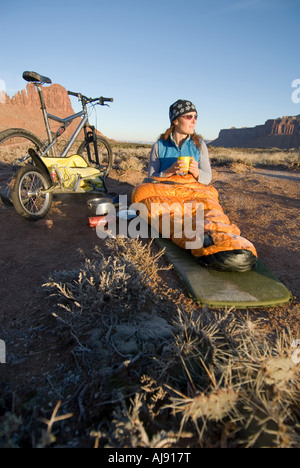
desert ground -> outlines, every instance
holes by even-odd
[[[293,342],[300,338],[299,316],[300,306],[299,152],[281,153],[281,158],[257,151],[255,158],[239,151],[212,150],[213,185],[219,192],[221,205],[230,219],[256,247],[260,258],[294,295],[291,303],[275,308],[240,310],[217,310],[196,304],[187,294],[180,280],[153,243],[148,240],[98,239],[95,230],[88,227],[87,196],[56,196],[51,211],[44,220],[32,223],[19,216],[12,207],[0,205],[1,278],[0,289],[0,339],[6,343],[6,364],[0,364],[0,447],[103,447],[122,448],[253,447],[300,447],[300,412],[299,364],[292,362]],[[109,194],[129,194],[146,176],[149,148],[136,146],[133,151],[125,145],[114,146],[115,164],[108,181]]]

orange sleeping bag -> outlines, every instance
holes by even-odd
[[[158,219],[159,232],[163,233],[163,223],[166,213],[169,217],[170,223],[169,231],[171,240],[182,248],[186,248],[196,257],[201,265],[221,270],[232,271],[247,271],[255,265],[257,260],[257,253],[253,244],[242,236],[238,227],[230,222],[219,203],[218,191],[212,186],[208,186],[198,183],[192,175],[188,174],[184,176],[176,175],[166,178],[154,178],[149,182],[144,182],[135,188],[132,195],[132,203],[143,203],[147,207],[149,225],[152,217]],[[201,206],[203,214],[201,228],[203,232],[201,245],[196,245],[196,248],[188,248],[190,244],[194,239],[186,237],[185,230],[181,229],[182,236],[178,236],[178,212],[185,213],[189,217],[192,229],[196,231],[199,221],[197,217],[197,209]],[[182,224],[184,220],[182,215]]]

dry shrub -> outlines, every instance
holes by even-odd
[[[222,312],[196,308],[194,312],[186,312],[183,307],[173,306],[173,316],[168,319],[164,316],[170,297],[157,292],[166,286],[161,281],[159,275],[161,253],[154,255],[150,245],[135,239],[116,238],[107,241],[108,256],[97,250],[93,259],[86,259],[78,270],[56,273],[45,287],[51,296],[52,310],[61,328],[68,331],[74,339],[72,353],[76,355],[76,371],[85,391],[92,394],[95,383],[100,379],[104,399],[99,408],[106,407],[105,415],[90,401],[90,410],[93,415],[91,438],[95,439],[95,447],[131,448],[194,447],[298,447],[300,442],[300,429],[299,412],[300,396],[299,381],[300,367],[291,360],[292,334],[280,334],[276,340],[271,341],[261,331],[261,322],[236,314],[234,308]],[[70,394],[71,385],[64,389],[56,383],[60,393]],[[80,400],[81,414],[85,408]]]
[[[123,447],[121,448],[150,448],[154,449],[169,448],[173,446],[178,440],[178,434],[177,434],[171,430],[167,431],[163,429],[150,436],[146,430],[144,422],[141,417],[141,413],[144,406],[143,400],[143,396],[137,394],[133,400],[131,400],[131,406],[128,410],[124,400],[123,400],[121,405],[114,410],[109,433],[104,431],[92,431],[90,436],[96,438],[96,447],[98,447],[100,439],[108,439],[108,444],[104,447],[109,448]],[[191,434],[183,434],[182,438],[187,437],[191,437]]]
[[[252,169],[250,165],[248,163],[248,165],[243,162],[235,161],[237,162],[232,162],[230,165],[230,167],[234,173],[244,173]]]
[[[175,322],[174,340],[169,340],[160,356],[157,356],[149,374],[141,377],[141,387],[135,398],[130,400],[130,407],[125,406],[125,399],[114,413],[114,419],[102,431],[93,433],[97,440],[97,444],[101,443],[108,447],[185,447],[271,447],[290,448],[299,446],[300,436],[299,414],[294,410],[300,403],[300,394],[298,386],[299,367],[292,362],[290,354],[291,346],[290,336],[281,334],[273,346],[260,332],[259,324],[246,320],[235,321],[234,326],[228,319],[234,317],[227,310],[227,317],[215,320],[212,314],[210,326],[202,320],[185,314],[179,310]]]
[[[140,172],[147,169],[149,161],[150,150],[148,147],[144,148],[138,147],[128,147],[124,146],[119,148],[113,148],[114,162],[114,168],[118,170],[122,173],[129,171],[136,171]]]
[[[218,166],[239,163],[246,165],[248,167],[261,167],[274,166],[283,167],[287,169],[298,169],[300,162],[300,153],[299,149],[284,150],[273,148],[268,149],[242,148],[230,148],[214,147],[210,146],[209,149],[210,157],[213,165]]]
[[[114,314],[120,318],[127,318],[138,311],[149,310],[149,305],[156,300],[148,285],[158,279],[159,268],[158,264],[163,252],[153,256],[150,245],[143,245],[139,239],[127,239],[118,237],[107,242],[107,247],[111,249],[111,255],[107,256],[99,249],[95,249],[94,259],[86,259],[77,270],[56,272],[44,286],[47,290],[51,299],[55,301],[56,307],[54,314],[60,321],[74,330],[81,333],[101,322],[103,316]]]
[[[163,267],[158,265],[164,254],[164,250],[160,251],[155,255],[152,250],[153,240],[149,243],[144,244],[138,239],[131,239],[120,237],[116,239],[108,239],[106,243],[107,247],[119,258],[122,260],[131,262],[137,270],[142,276],[144,281],[148,284],[149,280],[152,285],[159,281],[160,281],[159,272],[169,270],[173,267],[171,266]]]
[[[95,373],[106,377],[115,375],[132,366],[146,356],[152,356],[172,335],[172,326],[159,314],[163,295],[158,296],[154,291],[159,279],[159,261],[164,252],[153,255],[151,245],[145,245],[138,239],[127,239],[118,237],[107,241],[107,257],[100,249],[95,249],[94,258],[85,259],[77,270],[56,272],[44,286],[49,295],[52,314],[56,319],[63,333],[72,337],[73,341],[71,352],[80,359],[84,357],[83,368],[88,365],[90,374]]]
[[[130,157],[123,160],[115,160],[115,166],[122,172],[131,171],[135,171],[140,172],[143,170],[144,166],[143,162],[142,162],[134,156],[130,156]]]

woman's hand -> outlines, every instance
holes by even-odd
[[[198,166],[198,162],[193,158],[191,158],[190,162],[189,173],[190,173],[198,180],[200,174],[200,170]]]
[[[185,171],[186,167],[185,163],[182,161],[176,161],[170,168],[164,171],[164,175],[168,177],[175,174],[181,174]]]
[[[181,174],[185,172],[186,168],[186,164],[182,161],[179,160],[174,163],[170,168],[163,172],[166,177],[168,177],[175,174]],[[194,179],[198,179],[200,172],[197,161],[193,158],[192,157],[190,161],[189,172],[196,178]]]

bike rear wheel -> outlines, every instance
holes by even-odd
[[[78,149],[77,153],[83,157],[86,161],[88,165],[92,167],[96,167],[100,171],[100,175],[104,180],[108,175],[112,169],[113,161],[113,155],[111,147],[107,140],[102,137],[97,136],[97,142],[98,160],[95,153],[93,137],[91,136],[88,140],[83,142]]]
[[[33,134],[27,130],[15,128],[16,129],[7,129],[0,133],[0,196],[2,201],[6,204],[11,204],[11,183],[15,174],[24,164],[19,161],[28,155],[28,149],[33,148],[37,151],[43,146],[42,142]],[[30,158],[27,162],[32,162]]]
[[[51,185],[51,183],[48,177],[42,170],[35,166],[27,165],[18,171],[11,184],[11,194],[13,205],[18,213],[29,220],[36,221],[45,217],[51,208],[53,198],[53,194],[47,191]]]

